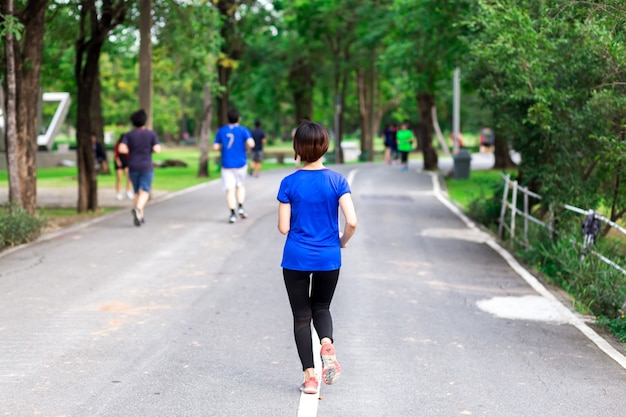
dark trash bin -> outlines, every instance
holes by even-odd
[[[455,179],[468,179],[470,175],[471,154],[467,149],[461,148],[458,153],[453,156],[454,166],[453,174]]]

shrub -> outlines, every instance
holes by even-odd
[[[502,205],[501,200],[494,196],[482,196],[482,197],[474,200],[469,204],[468,213],[474,220],[488,227],[497,226]]]
[[[577,309],[587,314],[592,314],[597,316],[616,317],[620,316],[626,296],[626,279],[622,273],[603,262],[593,254],[586,254],[584,257],[579,244],[581,239],[575,234],[562,236],[552,239],[544,239],[519,252],[520,256],[529,264],[534,265],[541,271],[547,280],[560,286],[575,298]],[[616,247],[600,241],[594,249],[612,259],[616,259]]]
[[[626,342],[626,318],[623,314],[616,318],[611,319],[604,317],[598,318],[598,323],[604,326],[612,332],[618,339],[622,343]]]
[[[41,233],[46,224],[45,220],[33,215],[18,207],[13,203],[8,203],[0,207],[0,250],[29,242],[37,238]]]

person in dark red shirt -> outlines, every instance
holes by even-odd
[[[132,199],[134,196],[132,190],[132,183],[131,183],[128,171],[128,154],[119,154],[119,146],[121,142],[123,135],[121,135],[114,147],[114,164],[116,175],[116,182],[115,186],[116,192],[116,199],[122,201],[124,196],[121,192],[121,185],[123,175],[126,179],[125,190],[126,195],[128,199]]]

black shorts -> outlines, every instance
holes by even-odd
[[[118,170],[122,170],[127,168],[128,166],[128,156],[124,154],[120,154],[118,157],[121,163],[121,165],[118,165],[117,160],[115,160],[115,169]]]
[[[262,162],[263,160],[263,151],[261,150],[252,150],[251,155],[252,161],[255,162]]]

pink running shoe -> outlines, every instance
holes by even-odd
[[[324,343],[321,347],[321,352],[320,352],[322,364],[322,378],[325,384],[332,385],[339,378],[341,369],[339,364],[336,358],[334,346],[330,343]]]
[[[319,383],[316,377],[315,376],[308,379],[303,382],[300,388],[300,390],[306,394],[316,394],[318,393],[318,389]]]

